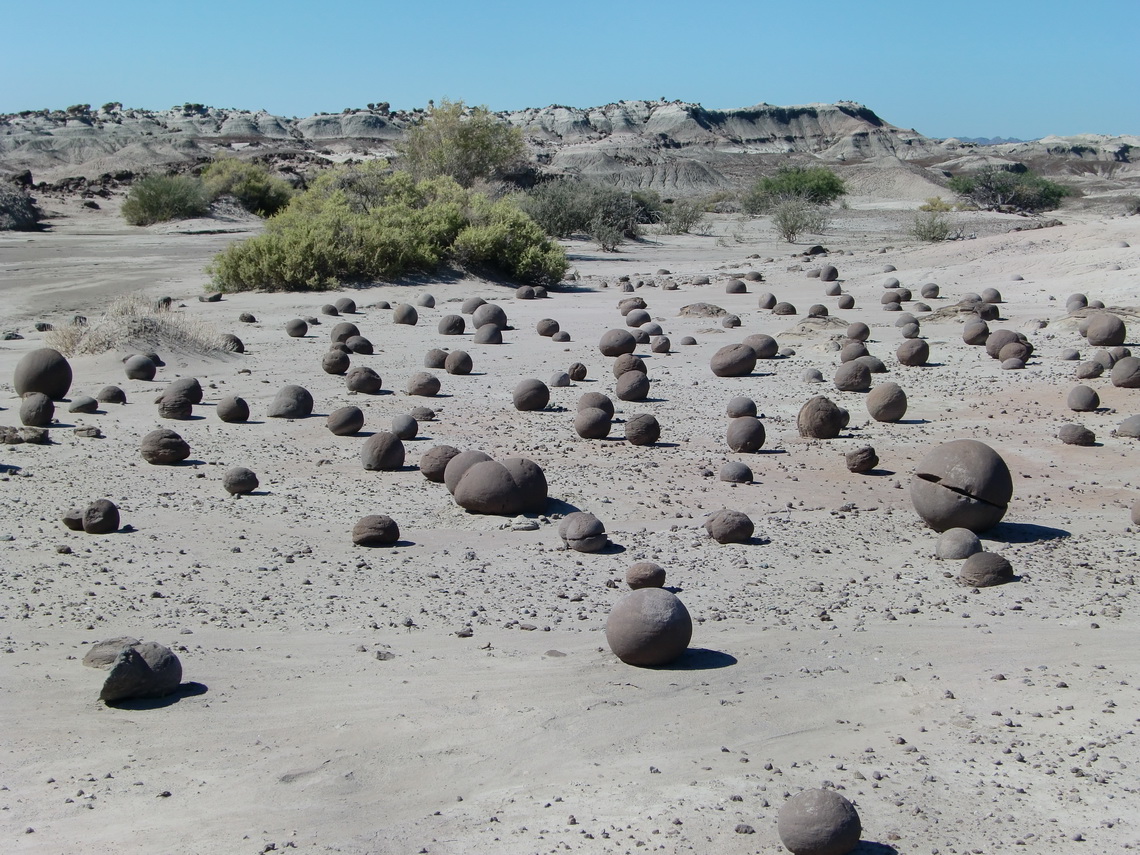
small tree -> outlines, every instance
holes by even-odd
[[[122,206],[122,215],[130,225],[147,225],[159,222],[203,216],[210,209],[207,193],[201,180],[190,176],[176,175],[153,175],[141,179],[132,185]]]
[[[203,181],[212,201],[224,195],[233,196],[244,209],[263,217],[271,216],[284,207],[293,195],[292,187],[285,181],[270,174],[264,166],[231,158],[223,158],[210,164],[203,172]]]
[[[402,166],[418,178],[448,176],[464,187],[470,187],[478,180],[492,178],[523,161],[526,151],[522,131],[498,119],[485,107],[467,108],[462,100],[454,102],[444,99],[439,106],[433,106],[426,119],[409,130],[398,149],[403,159]]]
[[[801,233],[822,233],[828,225],[827,218],[821,207],[802,198],[792,197],[779,202],[772,210],[772,223],[782,238],[793,244]]]
[[[940,242],[946,240],[952,233],[951,223],[942,210],[929,210],[917,213],[908,231],[910,235],[920,240],[930,242]]]
[[[984,209],[1036,213],[1057,208],[1063,199],[1074,194],[1074,189],[1034,174],[1024,167],[1006,168],[994,166],[988,166],[969,176],[953,176],[948,183],[949,188],[978,207]]]
[[[743,199],[742,206],[745,212],[753,215],[771,210],[784,200],[799,199],[818,206],[828,205],[847,193],[845,184],[834,172],[824,167],[783,166],[773,175],[760,178]]]

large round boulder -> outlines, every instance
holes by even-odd
[[[351,360],[348,354],[341,350],[330,350],[323,355],[321,364],[322,370],[326,373],[333,375],[344,375],[349,369],[351,365]]]
[[[758,451],[763,445],[765,441],[765,429],[763,423],[757,418],[753,416],[743,416],[730,419],[726,435],[726,440],[729,447],[732,451],[740,453],[748,453]]]
[[[393,323],[399,325],[416,325],[418,322],[418,313],[415,307],[409,304],[400,303],[396,306],[393,312],[392,319]]]
[[[625,429],[626,440],[631,444],[637,446],[647,446],[655,444],[659,440],[661,433],[661,426],[654,415],[646,413],[638,413],[632,415],[626,420]]]
[[[478,450],[471,450],[461,452],[451,457],[444,466],[443,482],[450,493],[453,495],[460,480],[467,470],[479,463],[493,460],[488,454]]]
[[[999,554],[984,551],[974,553],[965,559],[960,570],[959,580],[964,584],[979,588],[995,586],[1013,581],[1014,575],[1012,567],[1009,561]]]
[[[190,446],[178,433],[165,429],[158,429],[146,434],[140,442],[140,455],[149,463],[156,465],[172,465],[188,458],[190,453]]]
[[[913,367],[922,366],[926,364],[929,358],[930,349],[928,344],[924,339],[916,338],[911,338],[902,342],[896,350],[896,357],[901,365]]]
[[[249,405],[243,398],[236,396],[228,396],[218,401],[215,407],[215,413],[220,420],[227,423],[241,423],[247,421],[250,415]]]
[[[133,380],[149,381],[153,380],[157,372],[157,367],[152,360],[146,356],[139,354],[133,354],[124,361],[124,372],[127,378]]]
[[[776,357],[779,351],[779,346],[777,340],[770,336],[765,334],[756,333],[748,336],[741,342],[753,350],[757,359],[770,359]]]
[[[751,398],[744,396],[736,396],[731,398],[726,406],[726,415],[730,418],[737,418],[749,416],[755,417],[758,411],[755,403]]]
[[[470,374],[473,369],[473,361],[470,355],[466,351],[456,350],[448,354],[444,360],[443,367],[448,374],[459,376],[465,376]]]
[[[352,540],[355,545],[369,547],[388,546],[398,542],[400,534],[398,526],[392,518],[386,515],[379,514],[377,515],[368,515],[357,521],[352,530]]]
[[[336,436],[347,436],[357,434],[364,425],[365,419],[363,412],[359,407],[347,406],[336,409],[328,415],[326,423],[328,430]]]
[[[169,648],[155,642],[146,642],[123,647],[114,660],[100,693],[99,699],[109,704],[131,699],[163,697],[177,691],[181,685],[182,667],[179,659]]]
[[[366,439],[361,448],[361,461],[364,469],[370,471],[391,471],[399,469],[403,466],[405,458],[405,450],[402,441],[394,434],[388,431],[378,431]]]
[[[836,388],[841,391],[858,392],[864,392],[870,390],[872,382],[871,373],[864,363],[857,361],[843,362],[837,369],[833,378],[833,382]]]
[[[1111,382],[1114,387],[1129,388],[1140,388],[1140,358],[1129,356],[1116,361],[1112,367],[1110,375]]]
[[[418,372],[409,379],[407,387],[407,394],[411,396],[433,397],[438,394],[441,388],[441,383],[439,379],[433,375],[427,372]]]
[[[646,374],[636,371],[629,371],[619,377],[615,386],[615,396],[619,399],[625,401],[644,401],[648,396],[650,389],[650,382]]]
[[[55,406],[52,400],[48,395],[38,392],[30,392],[23,395],[20,405],[19,412],[21,424],[30,427],[49,427],[54,417]]]
[[[881,422],[897,422],[905,415],[907,407],[907,398],[904,391],[897,383],[887,382],[876,386],[868,395],[866,401],[868,412],[874,420]]]
[[[421,456],[419,468],[424,477],[435,483],[443,483],[446,467],[450,460],[460,453],[458,449],[448,445],[440,445],[430,449]]]
[[[478,463],[468,469],[460,478],[453,493],[456,503],[468,511],[486,514],[513,515],[528,513],[540,513],[545,509],[547,498],[547,483],[542,469],[536,464],[524,458],[507,458],[500,462],[492,460]]]
[[[57,350],[50,348],[39,348],[24,355],[17,364],[13,376],[13,385],[16,396],[21,397],[30,392],[36,392],[46,395],[53,400],[63,400],[70,388],[73,377],[72,369],[66,358]]]
[[[1100,404],[1099,394],[1091,387],[1081,384],[1071,389],[1067,396],[1066,402],[1069,409],[1078,412],[1091,412],[1096,410]]]
[[[734,543],[748,543],[752,536],[754,531],[754,525],[751,519],[742,512],[729,509],[721,509],[710,514],[704,525],[708,535],[721,544]]]
[[[727,345],[721,348],[715,353],[710,361],[710,368],[717,377],[735,377],[746,376],[752,372],[755,367],[757,360],[756,351],[746,343]]]
[[[1101,312],[1091,318],[1087,327],[1086,336],[1090,345],[1101,347],[1113,347],[1123,345],[1126,339],[1126,328],[1124,322],[1117,316],[1107,312]]]
[[[944,560],[964,560],[976,553],[981,552],[983,548],[980,540],[974,532],[965,528],[950,528],[943,532],[940,536],[936,546],[935,553],[936,558]]]
[[[558,529],[558,534],[566,548],[585,553],[597,552],[603,550],[609,543],[604,524],[592,513],[578,511],[566,515],[561,522]]]
[[[588,407],[577,410],[573,421],[575,432],[584,439],[601,439],[607,437],[611,429],[611,416],[603,410],[595,407]]]
[[[830,439],[838,436],[847,423],[849,416],[846,411],[824,396],[816,396],[805,403],[801,408],[797,417],[797,426],[801,436],[820,439]]]
[[[631,591],[614,605],[607,620],[605,632],[607,641],[613,653],[626,664],[647,667],[666,665],[680,657],[687,648],[692,636],[692,619],[683,603],[672,593],[661,587],[644,587]]]
[[[465,332],[465,321],[461,315],[450,314],[441,318],[437,326],[437,330],[439,334],[452,336],[461,335]]]
[[[959,526],[979,533],[992,528],[1004,517],[1013,492],[1012,476],[1004,460],[990,446],[975,440],[961,439],[945,443],[935,448],[920,461],[911,484],[911,499],[916,512],[934,530],[941,532]]]
[[[479,344],[500,345],[503,343],[502,330],[496,325],[492,323],[487,323],[477,328],[472,338],[473,343]]]
[[[223,475],[222,484],[224,489],[231,495],[246,495],[257,489],[259,485],[259,480],[254,472],[246,467],[237,466],[229,468]]]
[[[491,323],[500,330],[505,330],[508,326],[507,316],[504,309],[496,303],[484,303],[476,308],[472,315],[472,322],[477,329]]]
[[[84,509],[82,517],[82,530],[89,534],[108,534],[118,531],[120,524],[120,513],[118,507],[108,499],[100,499],[91,503]]]
[[[795,855],[846,855],[858,845],[862,830],[859,816],[851,802],[833,790],[811,789],[801,792],[786,801],[778,813],[777,826],[780,839],[784,846]]]
[[[604,356],[616,357],[626,353],[632,353],[636,347],[636,340],[632,334],[622,329],[612,329],[603,334],[599,342],[599,350]]]
[[[513,391],[512,397],[515,408],[520,411],[539,411],[546,407],[550,399],[550,392],[545,383],[536,379],[524,379],[518,383]]]
[[[272,418],[298,419],[307,417],[312,414],[314,403],[312,395],[303,387],[291,384],[285,386],[276,394],[269,407],[267,415]]]
[[[662,588],[666,580],[666,573],[663,567],[652,561],[645,560],[636,562],[627,569],[626,576],[627,585],[632,589],[651,588],[649,587]]]

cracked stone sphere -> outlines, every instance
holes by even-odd
[[[786,801],[779,811],[777,821],[778,834],[783,845],[795,855],[846,855],[858,845],[862,830],[859,816],[851,802],[833,790],[811,789],[800,792]]]
[[[386,546],[398,542],[400,533],[397,523],[390,517],[386,515],[367,515],[358,520],[352,530],[352,540],[355,545],[369,547]]]
[[[627,569],[626,576],[627,585],[632,589],[651,588],[663,588],[666,578],[666,571],[657,563],[646,560],[636,562]]]
[[[610,540],[606,534],[604,524],[592,513],[578,511],[566,515],[561,522],[558,529],[558,534],[566,548],[585,553],[597,552],[605,549]]]
[[[569,365],[567,372],[569,375],[571,380],[575,382],[580,382],[586,379],[587,375],[587,368],[582,362],[576,362]]]
[[[996,525],[1004,516],[1013,493],[1012,476],[1004,460],[989,446],[976,440],[960,439],[941,444],[926,455],[918,465],[911,483],[911,499],[916,512],[933,529],[940,532],[957,526],[977,532],[985,531]]]
[[[424,477],[435,483],[443,483],[445,470],[449,461],[460,453],[458,449],[448,445],[440,445],[432,448],[425,452],[421,457],[419,465],[420,470]]]
[[[39,348],[24,355],[17,364],[13,374],[13,387],[18,398],[30,392],[42,393],[53,400],[61,400],[65,398],[72,382],[73,372],[68,360],[57,350],[50,348]]]
[[[229,469],[224,473],[222,483],[225,490],[232,495],[242,495],[251,493],[259,487],[259,481],[255,473],[246,467],[237,466]]]
[[[999,554],[981,551],[973,554],[966,558],[960,570],[959,579],[962,583],[979,588],[990,587],[1013,581],[1014,575],[1012,567],[1009,561]]]
[[[659,422],[654,415],[645,413],[632,414],[626,421],[625,428],[625,435],[628,442],[636,446],[647,446],[655,444],[660,439],[661,429]]]
[[[973,531],[965,528],[951,528],[941,534],[936,545],[935,557],[944,560],[963,560],[982,551],[981,541]]]
[[[754,530],[754,525],[751,519],[742,512],[729,509],[721,509],[710,514],[704,525],[705,530],[713,539],[722,544],[737,543],[747,543],[752,537]]]
[[[241,423],[247,421],[250,415],[249,405],[243,398],[236,396],[227,396],[219,401],[215,407],[215,413],[220,420],[227,423]]]
[[[689,612],[675,595],[661,587],[644,587],[631,591],[614,605],[607,620],[605,632],[609,648],[620,660],[630,665],[648,667],[665,665],[679,658],[687,648],[692,636],[692,621]]]

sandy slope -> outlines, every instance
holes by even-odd
[[[0,346],[0,424],[18,421],[9,379],[19,356],[42,343],[29,321],[95,317],[113,292],[134,289],[184,300],[180,311],[242,336],[249,353],[215,360],[170,351],[155,383],[125,381],[116,355],[74,358],[73,396],[117,382],[130,402],[90,417],[60,413],[53,446],[0,446],[1,547],[0,721],[6,734],[0,766],[0,833],[9,852],[262,852],[268,849],[351,853],[778,852],[775,815],[788,794],[829,782],[857,803],[865,830],[861,853],[1033,852],[1112,851],[1137,844],[1137,542],[1126,509],[1140,491],[1135,441],[1111,436],[1114,425],[1140,409],[1136,393],[1095,379],[1103,410],[1078,416],[1063,407],[1075,364],[1058,360],[1063,347],[1089,349],[1063,314],[1066,295],[1080,290],[1111,305],[1140,305],[1138,221],[1072,214],[1066,227],[1007,234],[1011,220],[977,218],[978,240],[917,247],[900,238],[901,213],[855,207],[824,240],[858,308],[838,316],[873,325],[871,347],[911,399],[905,422],[871,422],[860,395],[802,382],[805,368],[834,372],[833,329],[793,334],[796,321],[756,310],[756,292],[770,290],[799,307],[834,304],[762,226],[719,221],[713,235],[657,239],[609,256],[572,242],[578,283],[544,301],[520,301],[498,284],[467,280],[350,292],[362,306],[433,293],[417,327],[393,326],[390,311],[365,308],[353,319],[378,347],[364,362],[384,376],[386,395],[348,396],[341,379],[320,372],[330,319],[297,340],[283,334],[286,319],[313,315],[334,295],[235,295],[215,305],[196,302],[204,261],[234,236],[126,230],[106,210],[62,219],[50,234],[0,237],[5,325],[28,336]],[[957,565],[931,559],[936,537],[917,520],[906,492],[914,462],[935,443],[967,435],[997,448],[1015,473],[1015,502],[985,544],[1011,559],[1020,581],[975,593],[954,583]],[[1008,372],[961,340],[957,319],[923,325],[935,366],[904,369],[892,357],[901,336],[878,302],[886,262],[907,287],[936,280],[946,299],[994,285],[1004,293],[1003,326],[1028,332],[1038,351],[1026,372]],[[552,500],[536,531],[512,530],[511,520],[466,514],[413,466],[437,443],[531,457],[545,468]],[[691,652],[672,669],[623,667],[606,649],[602,627],[630,562],[657,559],[697,621]],[[579,394],[614,389],[610,363],[595,348],[602,331],[619,325],[617,276],[629,274],[675,345],[670,355],[645,355],[653,385],[650,401],[622,405],[609,441],[581,441],[570,426]],[[80,664],[88,643],[125,632],[176,646],[192,686],[173,702],[113,709],[95,701],[103,675]],[[363,472],[358,437],[332,437],[320,416],[292,423],[263,418],[274,392],[291,381],[311,389],[320,415],[350,403],[363,407],[370,432],[419,403],[435,408],[399,472]],[[436,322],[472,293],[503,304],[514,328],[498,348],[437,335]],[[796,356],[761,363],[751,378],[715,378],[707,366],[713,351],[754,331],[771,333]],[[468,349],[476,373],[444,379],[439,399],[410,399],[402,389],[430,346]],[[738,393],[755,398],[769,431],[764,453],[735,456],[724,445],[724,403]],[[794,430],[799,405],[822,392],[852,410],[851,429],[831,442],[803,441]],[[587,382],[554,390],[546,412],[516,413],[509,394],[519,378],[547,378],[576,360],[590,367]],[[557,516],[575,507],[603,519],[616,547],[596,556],[561,550]],[[68,532],[57,520],[67,508],[107,495],[134,530],[101,537]],[[200,377],[208,395],[192,422],[162,422],[151,401],[177,375]],[[718,547],[700,528],[705,513],[726,506],[747,512],[758,524],[755,544]],[[187,466],[151,467],[137,455],[139,438],[160,425],[179,431],[193,447]],[[363,513],[391,513],[404,541],[391,550],[354,549],[347,532]],[[622,418],[652,411],[665,428],[660,446],[639,449],[623,442]],[[254,468],[263,487],[251,497],[228,498],[219,481],[229,465]],[[211,407],[225,393],[246,396],[255,412],[249,425],[222,424]],[[702,299],[740,315],[737,331],[677,311]],[[842,452],[873,443],[883,463],[874,475],[847,473]],[[1077,420],[1097,432],[1096,448],[1061,446],[1056,429]],[[714,476],[726,459],[746,459],[757,482],[733,487]],[[745,295],[725,295],[724,280],[751,267],[765,274]],[[556,318],[573,340],[559,345],[533,332],[540,318]],[[98,424],[106,439],[77,438],[73,424]]]

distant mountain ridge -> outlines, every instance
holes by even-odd
[[[999,137],[954,137],[962,142],[974,143],[978,145],[997,145],[1013,143],[1022,143],[1031,141],[1025,139],[1009,137],[1009,138],[997,136]]]

